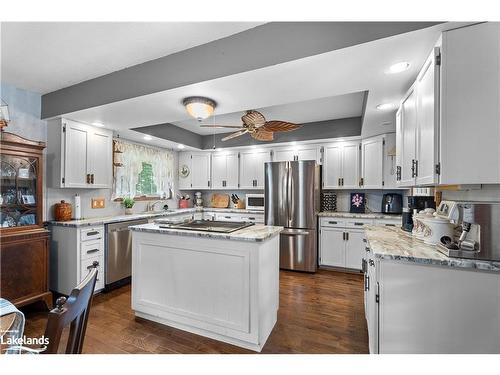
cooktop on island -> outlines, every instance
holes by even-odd
[[[160,228],[166,228],[210,232],[229,233],[254,225],[254,223],[248,222],[215,221],[209,220],[195,220],[187,222],[179,223],[173,223],[160,219],[155,221]]]

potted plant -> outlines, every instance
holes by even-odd
[[[134,198],[127,197],[125,198],[124,198],[122,203],[125,208],[125,214],[133,214],[133,213],[132,209],[135,203],[136,202],[132,199]]]

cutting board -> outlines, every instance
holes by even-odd
[[[213,194],[211,198],[211,207],[214,208],[226,208],[229,206],[230,196],[227,194]]]

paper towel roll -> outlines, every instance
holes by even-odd
[[[74,218],[77,219],[81,219],[81,199],[78,193],[74,197]]]

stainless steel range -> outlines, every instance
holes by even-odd
[[[179,223],[173,223],[166,220],[159,219],[154,221],[157,223],[160,228],[164,228],[177,229],[199,231],[211,232],[224,233],[231,233],[244,228],[254,225],[254,223],[248,222],[237,222],[223,221],[201,220],[195,220],[187,222]]]

